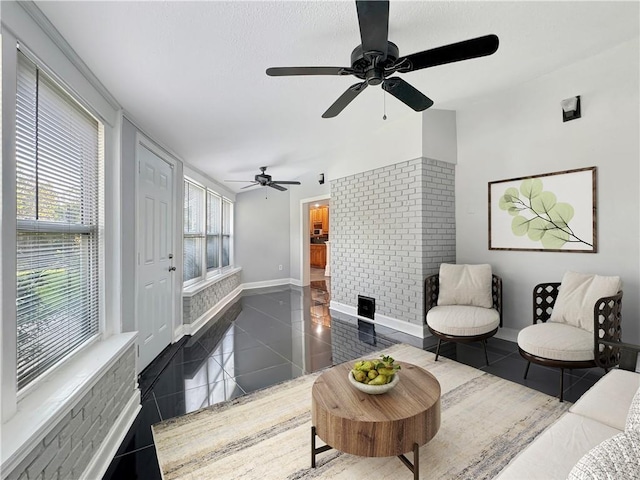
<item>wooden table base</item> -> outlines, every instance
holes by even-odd
[[[414,461],[413,464],[408,460],[404,454],[398,455],[398,457],[402,462],[414,475],[414,480],[419,480],[419,445],[414,442],[413,451],[413,457]],[[321,446],[316,448],[316,430],[315,426],[311,426],[311,467],[316,469],[316,455],[332,449],[332,447],[328,445]]]

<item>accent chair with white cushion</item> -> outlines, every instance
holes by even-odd
[[[621,334],[621,305],[622,295],[620,278],[616,276],[603,276],[570,272],[566,272],[561,283],[546,283],[537,285],[533,292],[533,324],[520,331],[517,340],[520,354],[528,361],[524,376],[526,379],[531,362],[560,369],[560,389],[559,400],[563,401],[563,381],[565,369],[601,367],[606,371],[619,363],[620,349],[599,342],[620,342]]]
[[[495,334],[502,323],[502,282],[500,277],[492,274],[491,266],[487,264],[479,265],[467,265],[441,264],[439,274],[429,276],[425,280],[424,289],[425,309],[425,321],[431,333],[439,339],[435,357],[437,362],[442,341],[469,343],[479,341],[483,343],[486,363],[489,364],[486,348],[486,340]]]

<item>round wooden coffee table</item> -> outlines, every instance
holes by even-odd
[[[420,367],[404,362],[395,362],[401,365],[399,382],[391,391],[378,395],[370,395],[357,390],[347,378],[354,362],[348,362],[331,368],[317,378],[312,389],[312,467],[315,467],[315,455],[333,448],[354,455],[373,457],[398,456],[414,474],[414,479],[419,479],[418,449],[437,434],[440,424],[440,384],[434,376]],[[315,448],[315,435],[325,442],[325,446]],[[413,450],[413,465],[403,454]]]

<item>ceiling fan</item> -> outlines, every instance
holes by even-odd
[[[268,167],[264,166],[260,168],[261,173],[254,176],[254,181],[232,180],[226,180],[226,182],[244,182],[242,183],[250,182],[251,184],[241,188],[244,189],[259,185],[262,186],[267,186],[281,191],[285,191],[288,189],[281,186],[282,184],[289,185],[298,185],[302,184],[298,181],[278,181],[272,180],[272,176],[265,173],[267,168]]]
[[[266,70],[268,76],[326,75],[352,75],[363,81],[350,86],[329,108],[321,117],[331,118],[336,116],[369,85],[382,85],[383,89],[416,111],[422,111],[432,106],[433,101],[401,78],[390,76],[397,73],[405,73],[439,65],[491,55],[497,50],[499,43],[498,37],[492,34],[415,53],[400,58],[398,47],[388,39],[389,1],[373,0],[355,0],[360,30],[361,42],[351,53],[351,67],[273,67]]]

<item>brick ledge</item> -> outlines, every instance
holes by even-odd
[[[84,396],[100,379],[105,372],[136,342],[137,332],[115,335],[93,344],[90,349],[86,349],[36,386],[18,402],[17,411],[9,420],[2,424],[1,442],[2,446],[1,461],[3,475],[14,470],[27,455],[47,434]]]

